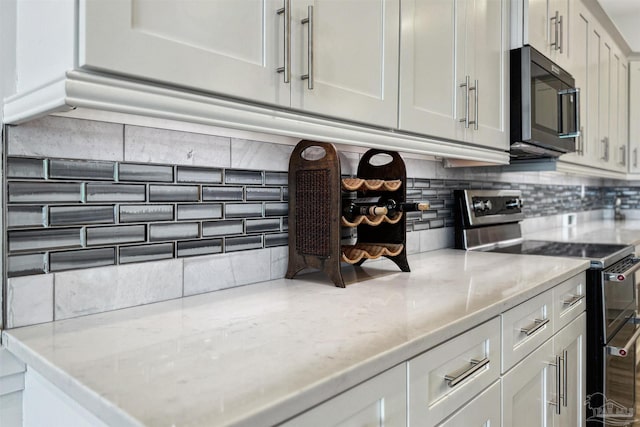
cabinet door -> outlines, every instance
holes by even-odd
[[[292,65],[291,106],[295,108],[315,113],[391,128],[397,128],[399,38],[399,0],[316,0],[308,2],[304,0],[293,0],[292,25]],[[309,6],[313,7],[311,23],[301,23],[308,18]],[[301,76],[312,73],[312,79],[303,80]]]
[[[247,0],[240,2],[233,0],[200,1],[196,0],[122,0],[116,1],[80,0],[79,66],[127,75],[271,104],[290,105],[290,86],[282,82],[283,76],[275,71],[283,65],[284,17],[275,13],[283,4],[282,0]]]
[[[523,360],[504,376],[502,380],[503,384],[502,402],[503,418],[503,426],[534,427],[545,427],[553,425],[553,412],[555,407],[548,402],[555,402],[556,397],[554,393],[556,369],[552,364],[554,363],[553,346],[553,340],[549,340]]]
[[[588,140],[584,141],[591,153],[593,165],[600,165],[604,156],[604,145],[601,134],[600,127],[600,84],[601,80],[600,75],[600,58],[602,39],[599,32],[592,26],[589,33],[588,48],[588,76],[587,87],[588,107],[586,128],[587,130]]]
[[[559,415],[555,414],[554,427],[571,427],[580,426],[585,423],[585,406],[586,394],[585,390],[586,378],[586,314],[583,313],[554,336],[554,350],[556,355],[561,357],[561,393],[563,397]]]
[[[458,82],[453,68],[456,63],[455,48],[455,2],[450,0],[431,0],[427,1],[403,0],[401,4],[401,26],[400,77],[399,128],[405,130],[451,139],[455,138],[456,121],[455,104]]]
[[[525,44],[529,44],[539,51],[549,57],[550,51],[549,43],[551,43],[549,39],[550,24],[548,20],[548,0],[530,0],[526,3],[528,8],[527,15],[528,30],[524,42]]]
[[[618,135],[620,155],[620,170],[624,172],[628,172],[629,158],[629,152],[628,148],[629,140],[628,112],[629,98],[629,93],[628,86],[629,76],[628,65],[625,58],[621,56],[618,72],[618,83],[619,87],[618,92]]]
[[[500,382],[498,381],[479,395],[441,424],[437,427],[456,427],[460,426],[471,427],[496,427],[501,425],[501,393]]]
[[[477,87],[472,93],[469,102],[474,102],[469,110],[478,126],[472,126],[471,139],[467,138],[472,143],[499,149],[507,150],[509,146],[505,123],[506,89],[506,59],[505,55],[507,51],[506,2],[491,0],[468,1],[467,10],[466,56],[467,72],[471,76],[473,85],[477,79]]]
[[[570,47],[567,45],[570,38],[568,34],[569,26],[569,0],[529,0],[527,5],[528,9],[528,36],[525,41],[555,62],[566,69],[570,68],[569,59],[569,55]]]
[[[610,123],[609,119],[610,111],[610,74],[612,58],[611,48],[606,39],[601,39],[600,43],[599,56],[600,60],[599,65],[599,76],[600,80],[599,85],[599,122],[600,140],[603,146],[603,152],[601,166],[608,169],[612,160],[612,148],[610,136]]]
[[[401,364],[327,401],[281,425],[285,427],[361,427],[386,426],[407,426],[406,399],[406,364]]]
[[[640,62],[634,62],[629,63],[630,80],[629,95],[629,113],[630,117],[640,117]],[[630,164],[629,171],[632,173],[640,173],[640,161],[639,157],[640,143],[640,120],[631,120],[629,124],[629,136]]]

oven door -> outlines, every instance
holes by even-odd
[[[602,273],[602,286],[604,334],[604,342],[608,343],[622,326],[626,323],[629,318],[634,317],[636,308],[635,271],[640,269],[640,258],[630,255],[617,263],[605,269]]]

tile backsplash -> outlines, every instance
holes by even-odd
[[[6,239],[5,298],[5,326],[10,328],[110,310],[284,277],[287,263],[288,197],[287,172],[290,144],[129,125],[58,117],[49,117],[20,126],[7,128],[5,144]],[[431,210],[407,214],[407,247],[409,254],[453,245],[453,190],[460,188],[522,189],[527,217],[603,209],[604,189],[592,180],[574,180],[563,186],[530,176],[519,180],[484,172],[443,170],[438,161],[408,159],[407,200],[429,200]],[[342,174],[353,176],[359,155],[355,152],[341,152]]]

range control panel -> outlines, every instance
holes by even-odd
[[[521,192],[517,190],[460,190],[455,192],[459,213],[462,217],[464,226],[467,227],[514,222],[524,219],[523,208],[524,204],[522,198]]]

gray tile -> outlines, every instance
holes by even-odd
[[[46,272],[48,258],[45,253],[39,253],[35,254],[21,255],[8,256],[8,277],[22,276],[27,275],[38,274]]]
[[[288,185],[288,172],[265,172],[265,185]]]
[[[88,183],[86,186],[86,198],[87,202],[144,202],[146,199],[146,192],[145,185],[137,184],[112,184]]]
[[[177,205],[177,219],[181,220],[214,219],[218,219],[222,218],[222,204],[186,204],[184,205]]]
[[[262,203],[246,203],[242,204],[225,204],[225,218],[235,218],[258,217],[262,217]]]
[[[285,246],[288,244],[288,233],[279,233],[277,234],[267,234],[263,237],[265,237],[265,247],[268,248],[270,247]]]
[[[429,221],[430,227],[431,229],[444,227],[444,220],[440,219],[436,220],[431,220]]]
[[[123,160],[123,125],[96,121],[47,116],[18,126],[10,126],[7,133],[8,145],[8,156],[14,156],[22,155],[29,156],[102,160]]]
[[[41,159],[25,158],[13,158],[9,157],[7,160],[7,178],[28,178],[45,179],[45,160]]]
[[[81,183],[62,183],[8,182],[8,199],[9,203],[45,203],[49,202],[56,203],[63,203],[82,202]]]
[[[231,141],[231,167],[236,168],[244,168],[279,171],[287,171],[290,157],[295,145],[285,144],[279,144],[262,141],[254,141],[250,140],[233,138]]]
[[[243,236],[241,237],[233,237],[225,238],[225,252],[231,252],[262,248],[262,236]]]
[[[81,237],[82,228],[68,228],[64,229],[23,230],[8,232],[8,244],[10,252],[25,250],[35,250],[53,248],[80,247],[82,242]]]
[[[284,201],[288,201],[289,199],[289,194],[288,187],[284,187],[283,190],[283,199]]]
[[[43,227],[46,223],[46,206],[9,206],[7,213],[7,224],[9,228],[16,227],[30,226],[33,227]]]
[[[202,197],[203,201],[243,201],[243,187],[227,187],[219,186],[217,187],[202,187]]]
[[[263,179],[262,172],[260,171],[238,170],[230,169],[225,171],[225,184],[240,184],[259,185],[263,184]]]
[[[246,187],[246,201],[257,201],[261,200],[268,201],[277,201],[281,200],[281,188],[256,187]]]
[[[214,168],[201,168],[195,167],[177,166],[177,181],[187,183],[187,182],[200,183],[222,183],[222,170]]]
[[[106,223],[115,223],[115,215],[114,206],[53,206],[49,208],[49,224],[53,226],[68,225],[74,225]]]
[[[288,203],[265,203],[265,216],[284,216],[288,215]]]
[[[101,248],[99,249],[94,249],[59,252],[52,252],[49,259],[50,269],[51,272],[78,269],[105,266],[115,264],[115,248]]]
[[[415,231],[426,230],[430,228],[429,224],[430,223],[426,221],[424,222],[421,221],[413,223],[413,230]]]
[[[140,164],[120,163],[118,167],[118,177],[119,181],[166,182],[173,182],[173,166],[158,165]]]
[[[115,164],[111,162],[76,160],[67,160],[51,159],[49,162],[49,178],[54,179],[75,179],[98,180],[114,180],[114,170]]]
[[[177,257],[183,257],[214,254],[222,252],[222,239],[202,239],[204,240],[199,240],[180,242],[177,243]]]
[[[146,240],[146,225],[132,225],[130,226],[96,227],[90,227],[86,229],[86,237],[87,245],[91,246],[113,244],[143,242]]]
[[[133,246],[119,247],[119,263],[124,264],[136,262],[145,262],[173,258],[174,252],[174,243],[160,243],[162,244],[157,244]]]
[[[199,187],[197,186],[162,185],[150,185],[149,194],[150,201],[155,202],[184,201],[199,201]]]
[[[280,231],[280,219],[260,219],[254,220],[250,219],[246,221],[246,233],[258,233],[272,231]]]
[[[149,232],[149,240],[153,241],[180,240],[197,238],[199,233],[199,228],[198,223],[174,223],[170,224],[151,224]]]
[[[229,221],[225,221],[203,222],[202,227],[202,233],[203,237],[222,236],[237,234],[243,234],[244,230],[242,220],[231,220]]]
[[[165,221],[173,220],[174,216],[174,205],[165,205],[151,204],[149,205],[120,205],[119,210],[119,221],[124,223],[131,222]]]
[[[182,165],[216,167],[230,167],[230,138],[178,131],[126,125],[125,130],[125,161],[148,163],[158,163]]]
[[[43,275],[7,279],[7,328],[14,328],[53,321],[54,291],[53,280],[54,276],[51,274]]]
[[[284,217],[282,220],[282,230],[285,231],[289,229],[288,224],[288,217]]]

